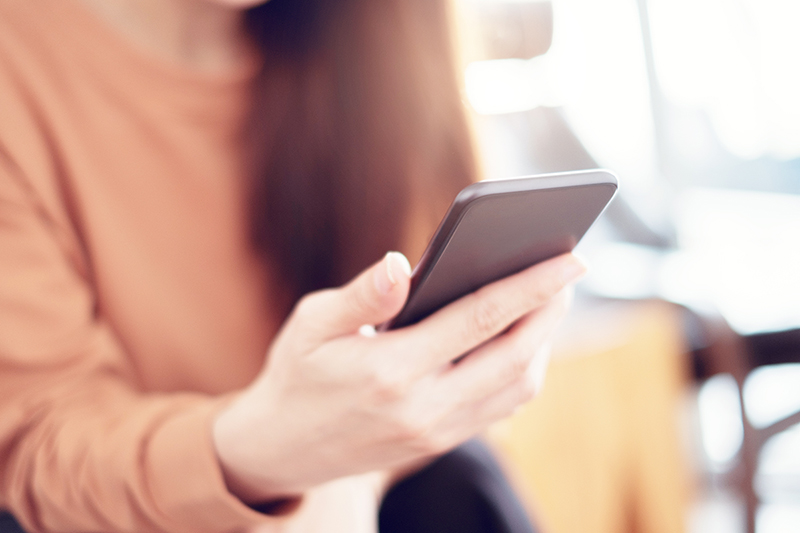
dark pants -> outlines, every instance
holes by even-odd
[[[438,459],[424,469],[397,484],[385,497],[380,510],[380,533],[534,533],[533,528],[524,510],[490,451],[481,442],[473,440],[466,443]]]
[[[0,511],[0,533],[24,533],[23,529],[19,525],[11,514]]]
[[[521,505],[488,449],[477,441],[470,441],[438,459],[422,470],[397,484],[385,497],[380,510],[380,533],[533,533],[533,529]],[[0,512],[0,533],[25,533],[10,514]]]

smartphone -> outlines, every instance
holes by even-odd
[[[599,169],[482,181],[469,185],[457,195],[412,274],[409,295],[405,305],[396,317],[383,325],[382,330],[395,329],[414,324],[451,302],[487,284],[513,274],[542,261],[573,250],[585,233],[604,210],[616,193],[618,182],[614,174],[606,170]]]

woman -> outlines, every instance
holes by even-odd
[[[257,0],[5,0],[0,6],[0,397],[0,507],[11,511],[27,531],[367,531],[375,527],[376,510],[387,487],[511,412],[535,392],[532,360],[567,308],[566,288],[584,269],[572,256],[562,256],[482,289],[414,326],[385,334],[370,334],[361,326],[381,323],[399,311],[408,292],[409,262],[395,248],[416,256],[451,196],[476,175],[454,74],[444,2],[425,0],[365,1]],[[456,365],[449,363],[468,351],[472,354]]]

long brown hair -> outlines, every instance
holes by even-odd
[[[264,68],[257,87],[253,139],[255,178],[253,186],[252,223],[255,246],[271,260],[292,301],[307,292],[343,283],[390,249],[401,249],[413,216],[427,212],[438,218],[459,188],[476,178],[473,151],[458,87],[449,23],[447,0],[273,0],[248,12],[248,26],[264,55]]]

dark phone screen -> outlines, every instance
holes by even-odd
[[[541,261],[572,250],[605,207],[616,191],[616,186],[610,182],[593,184],[493,194],[480,197],[468,203],[461,211],[459,220],[452,229],[437,257],[430,257],[414,275],[420,279],[413,280],[411,297],[404,308],[388,327],[393,329],[412,324],[424,318],[441,307],[487,284],[522,270]]]

